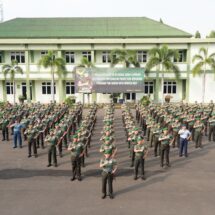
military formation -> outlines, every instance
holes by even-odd
[[[215,141],[215,111],[213,102],[206,105],[196,103],[191,105],[181,103],[179,104],[166,104],[162,105],[154,104],[150,104],[149,106],[145,107],[139,104],[136,107],[136,116],[135,120],[132,116],[127,116],[126,121],[126,128],[128,132],[132,136],[138,135],[140,137],[144,137],[150,148],[154,147],[154,156],[156,157],[160,154],[160,167],[166,167],[164,166],[170,167],[169,155],[171,145],[173,148],[178,147],[179,149],[179,157],[183,156],[182,151],[183,151],[183,139],[186,139],[188,142],[193,141],[196,148],[203,148],[202,140],[203,136],[208,136],[208,141]],[[133,144],[132,140],[136,138],[131,137],[128,141],[129,142],[129,146]],[[184,156],[188,157],[187,149],[185,151]],[[134,156],[132,156],[132,166],[133,164]],[[136,145],[138,141],[134,141],[134,145]],[[131,146],[131,151],[134,152],[133,148]],[[138,125],[138,128],[135,127],[135,124]],[[187,128],[188,132],[184,132]],[[164,158],[165,160],[165,166],[164,163]],[[126,107],[123,108],[126,110]],[[125,112],[129,112],[128,110]]]
[[[28,158],[34,157],[36,158],[40,155],[40,151],[47,147],[48,161],[47,167],[58,167],[58,159],[62,157],[69,151],[71,156],[72,174],[71,181],[77,180],[82,181],[81,168],[85,167],[86,158],[91,144],[91,139],[96,122],[96,115],[98,107],[94,102],[89,108],[83,117],[83,105],[80,103],[75,104],[73,108],[69,108],[66,104],[58,104],[54,103],[46,104],[19,104],[12,105],[9,102],[0,108],[0,124],[2,131],[2,139],[3,143],[10,140],[11,135],[13,135],[13,148],[22,148],[23,140],[27,141],[28,151]],[[134,180],[140,179],[145,180],[145,160],[151,151],[155,157],[160,157],[160,164],[161,168],[166,168],[171,167],[169,156],[171,148],[178,148],[179,156],[183,156],[188,157],[188,143],[193,141],[196,148],[203,148],[203,137],[211,141],[215,142],[215,108],[212,102],[206,105],[196,103],[194,104],[166,104],[162,105],[156,104],[151,104],[148,106],[144,106],[139,103],[135,107],[135,112],[126,104],[121,105],[122,113],[122,121],[126,136],[126,144],[129,150],[130,160],[130,165],[134,170]],[[117,148],[115,142],[114,113],[114,103],[103,106],[105,111],[100,141],[101,143],[99,152],[101,153],[100,167],[102,171],[102,200],[109,196],[112,200],[114,197],[113,186],[113,182],[117,168],[117,160],[116,162]]]
[[[105,114],[103,122],[104,122],[104,126],[103,128],[101,140],[100,153],[102,153],[102,157],[100,161],[100,168],[102,168],[102,199],[106,198],[107,194],[107,183],[108,185],[108,194],[111,200],[112,199],[114,198],[113,191],[113,180],[115,177],[115,173],[117,169],[117,162],[115,158],[116,156],[117,149],[114,142],[114,105],[112,102],[111,104],[106,106],[105,109]]]

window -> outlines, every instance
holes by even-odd
[[[141,63],[147,62],[147,52],[145,51],[138,51],[137,54],[137,61]]]
[[[13,94],[13,83],[11,82],[6,82],[6,92],[8,95]]]
[[[179,62],[180,63],[188,61],[187,60],[187,50],[180,50],[178,51],[179,55],[179,58],[178,59],[174,59],[174,62]]]
[[[147,94],[153,94],[154,92],[154,82],[150,81],[152,82],[144,82],[144,93]]]
[[[110,63],[111,62],[110,53],[111,52],[105,51],[103,52],[102,53],[102,62],[105,63]]]
[[[51,94],[51,82],[42,82],[42,94]],[[56,94],[56,86],[54,82],[54,94]]]
[[[136,93],[125,93],[125,96],[126,100],[136,100]]]
[[[41,51],[41,57],[47,55],[48,53],[48,51]]]
[[[75,94],[75,86],[74,82],[66,82],[66,94]]]
[[[165,81],[164,84],[164,89],[163,90],[164,94],[176,94],[177,88],[176,82],[168,81],[169,82]]]
[[[25,63],[25,53],[23,52],[11,52],[11,61],[15,60],[19,63]]]
[[[91,52],[90,51],[88,52],[82,52],[83,57],[88,59],[89,63],[90,62],[92,61]]]
[[[65,52],[65,55],[66,63],[75,63],[75,56],[74,52]]]

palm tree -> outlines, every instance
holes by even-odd
[[[94,67],[94,65],[90,60],[89,62],[88,58],[84,57],[81,59],[81,64],[77,67],[81,67],[90,68]]]
[[[7,64],[3,65],[2,70],[3,73],[5,77],[5,81],[6,79],[7,74],[11,75],[10,76],[10,79],[13,84],[13,93],[14,99],[13,97],[14,103],[15,105],[16,95],[15,80],[15,75],[18,73],[23,74],[23,70],[19,65],[18,67],[18,62],[16,60],[12,60],[11,63],[12,64]]]
[[[45,68],[50,68],[51,76],[52,77],[51,84],[51,91],[53,103],[55,100],[54,86],[55,78],[55,73],[57,73],[59,78],[63,75],[65,75],[66,71],[66,63],[64,59],[60,57],[55,57],[55,53],[52,51],[48,51],[48,53],[41,58],[38,63],[39,67],[43,66]]]
[[[149,59],[146,65],[146,74],[147,76],[150,71],[152,71],[150,70],[156,66],[159,66],[162,77],[161,78],[161,83],[162,101],[162,105],[164,101],[164,95],[163,91],[164,87],[164,73],[167,72],[174,72],[176,77],[176,79],[178,79],[180,75],[180,71],[178,66],[173,62],[173,59],[178,59],[179,55],[178,51],[176,50],[169,49],[167,45],[164,45],[160,48],[154,48],[149,51]]]
[[[200,75],[203,73],[203,80],[202,97],[202,103],[204,103],[205,99],[205,94],[206,76],[206,72],[207,66],[210,67],[215,73],[215,53],[213,53],[209,55],[208,50],[207,48],[203,47],[199,49],[199,54],[197,54],[192,58],[193,64],[195,61],[199,61],[197,63],[192,70],[192,72],[193,76]]]
[[[120,63],[124,64],[126,68],[128,68],[132,65],[137,68],[141,67],[140,66],[140,64],[137,59],[136,53],[135,51],[125,50],[116,49],[112,51],[110,55],[111,61],[111,66],[113,67],[118,64]]]

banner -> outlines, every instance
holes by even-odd
[[[134,92],[143,92],[144,90],[144,69],[140,68],[91,68],[87,69],[85,68],[81,68],[76,70],[76,86],[77,92],[88,93],[94,92],[99,93],[113,93]]]

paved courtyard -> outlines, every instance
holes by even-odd
[[[121,110],[116,110],[115,117],[115,130],[116,144],[118,148],[117,158],[118,162],[118,169],[116,181],[114,183],[115,199],[101,199],[101,181],[99,163],[100,158],[99,147],[99,140],[103,124],[104,110],[99,110],[98,115],[97,122],[92,140],[92,145],[89,151],[90,157],[86,159],[86,167],[82,169],[83,177],[83,182],[76,181],[70,182],[71,172],[70,156],[68,152],[64,151],[64,158],[58,158],[58,167],[47,168],[47,150],[39,149],[39,158],[27,158],[27,146],[25,142],[23,149],[12,149],[12,142],[0,142],[0,215],[55,215],[59,214],[70,215],[86,214],[90,215],[121,214],[174,215],[215,215],[215,142],[209,143],[205,138],[203,149],[195,149],[192,142],[189,146],[189,156],[187,159],[178,157],[178,153],[177,149],[171,149],[171,155],[170,159],[172,167],[166,170],[162,170],[159,165],[159,158],[154,158],[151,152],[146,162],[146,181],[139,180],[133,181],[133,169],[129,167],[130,163],[128,148],[125,142],[125,133],[122,127]]]

